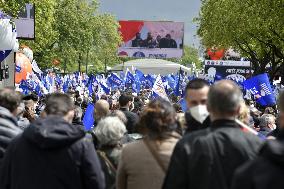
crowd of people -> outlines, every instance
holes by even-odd
[[[134,40],[132,40],[132,42],[131,46],[134,47],[138,47],[155,48],[178,48],[177,45],[176,41],[173,39],[172,38],[170,34],[168,34],[164,37],[163,38],[159,35],[158,35],[155,40],[154,38],[150,32],[147,33],[147,38],[143,40],[141,37],[141,33],[136,33],[136,36]]]
[[[34,94],[22,95],[11,88],[0,89],[0,189],[37,188],[60,188],[77,189],[82,188],[115,189],[181,189],[185,188],[200,189],[250,189],[283,188],[284,164],[284,93],[280,93],[278,97],[278,106],[260,108],[253,100],[245,100],[239,86],[235,82],[227,80],[220,80],[211,85],[203,79],[193,79],[186,84],[185,91],[185,98],[187,106],[187,111],[183,112],[177,98],[173,96],[166,99],[149,95],[147,89],[141,90],[137,96],[133,96],[131,91],[120,91],[106,95],[102,95],[98,98],[86,98],[74,87],[63,93],[56,92],[46,95],[39,96]],[[83,123],[87,106],[91,103],[95,104],[93,113],[94,121],[92,129],[87,131]],[[116,101],[113,97],[120,94]]]

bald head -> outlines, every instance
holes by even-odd
[[[103,118],[107,116],[110,113],[109,108],[109,103],[105,100],[98,100],[95,104],[95,109],[94,116],[96,121],[98,121]]]
[[[208,95],[208,100],[207,105],[208,109],[211,114],[223,115],[225,119],[225,117],[233,117],[238,115],[239,113],[240,108],[241,104],[243,101],[243,97],[242,93],[239,88],[240,87],[233,82],[233,81],[226,80],[222,80],[218,82],[217,82],[213,85],[210,88]]]

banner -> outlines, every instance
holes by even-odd
[[[252,72],[249,61],[233,61],[213,60],[205,60],[205,73],[210,77],[214,78],[217,76],[218,76],[223,79],[231,79],[237,81],[241,81],[241,82],[246,80],[246,78],[250,77]]]
[[[248,91],[254,96],[258,103],[264,106],[271,105],[275,105],[276,103],[275,95],[274,94],[272,90],[271,86],[267,73],[259,75],[258,75],[247,80],[243,82],[243,85],[246,90],[250,90]]]
[[[119,21],[120,27],[120,32],[123,40],[123,44],[121,46],[118,50],[118,56],[136,57],[141,58],[141,57],[150,58],[181,58],[183,54],[184,27],[184,23],[180,22],[164,22],[142,21]]]

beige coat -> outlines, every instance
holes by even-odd
[[[165,174],[147,147],[143,140],[133,143],[128,144],[123,148],[118,168],[116,185],[118,189],[161,189],[165,175]],[[172,137],[163,141],[163,142],[158,145],[154,141],[150,141],[151,146],[155,146],[162,162],[165,167],[168,167],[169,162],[174,148],[179,138]]]

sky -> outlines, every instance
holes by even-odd
[[[196,36],[197,26],[192,21],[194,17],[197,17],[201,6],[200,0],[100,0],[100,11],[103,13],[107,12],[113,14],[119,20],[138,20],[157,21],[161,20],[166,21],[177,21],[185,23],[185,44],[191,46],[198,48],[200,43],[198,37]]]

